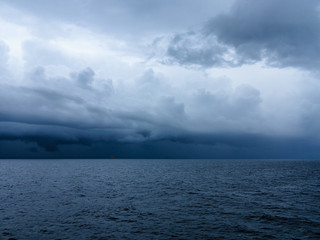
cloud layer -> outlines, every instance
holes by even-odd
[[[320,52],[320,33],[319,2],[314,0],[308,1],[295,1],[285,0],[281,1],[273,0],[269,1],[239,0],[235,4],[229,13],[219,15],[211,19],[198,30],[175,35],[170,42],[167,51],[168,55],[180,64],[189,65],[199,65],[203,67],[236,66],[264,61],[269,65],[276,67],[296,67],[311,70],[317,70],[319,67],[318,57]]]
[[[320,155],[318,142],[320,130],[318,126],[320,103],[318,95],[320,88],[318,74],[320,46],[319,24],[319,10],[317,1],[258,1],[254,0],[222,1],[177,1],[173,3],[166,1],[138,1],[134,4],[130,1],[70,1],[64,6],[62,1],[52,4],[32,0],[27,5],[19,1],[0,2],[2,7],[0,40],[0,158],[11,158],[110,157],[114,155],[121,157],[150,158],[234,158],[315,157]],[[170,15],[166,21],[160,21],[166,13]],[[18,13],[24,21],[14,18]],[[200,9],[202,14],[196,12],[195,8]],[[74,9],[74,15],[69,13]]]

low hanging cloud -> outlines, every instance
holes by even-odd
[[[0,24],[4,30],[0,34],[0,85],[0,157],[57,157],[112,157],[153,157],[157,158],[178,157],[230,157],[288,157],[319,156],[319,147],[317,135],[320,131],[318,124],[320,100],[318,96],[320,85],[310,76],[302,76],[297,68],[315,71],[318,65],[319,41],[317,1],[281,1],[237,0],[231,11],[226,11],[231,1],[200,1],[204,5],[190,1],[177,1],[174,5],[169,1],[141,1],[137,4],[132,4],[127,1],[90,1],[83,5],[77,0],[66,4],[60,0],[54,5],[36,0],[31,0],[27,4],[17,1],[0,4],[7,9],[8,15],[0,16]],[[256,66],[249,70],[243,65],[261,62],[278,68],[260,69]],[[105,8],[110,12],[109,19],[122,20],[106,24]],[[293,68],[292,74],[279,74],[287,65]],[[180,32],[169,37],[157,38],[149,47],[155,36],[167,36],[171,31]],[[220,16],[210,11],[214,6],[220,7]],[[210,14],[210,20],[198,27],[194,25],[208,18]],[[147,61],[149,50],[154,50],[156,54]],[[195,6],[206,11],[206,16],[195,10]],[[186,25],[193,25],[192,29],[184,32]],[[178,8],[183,14],[177,18],[176,12]],[[170,18],[162,22],[170,9]],[[14,18],[20,14],[24,22]],[[171,27],[171,18],[177,21]],[[157,16],[149,21],[147,16]],[[48,29],[47,19],[52,27]],[[75,14],[70,15],[71,8]],[[232,73],[235,68],[240,71]]]
[[[167,85],[165,77],[151,69],[147,70],[134,80],[133,85],[124,85],[114,88],[112,79],[99,79],[92,68],[88,67],[78,72],[71,72],[69,77],[49,77],[45,67],[39,67],[24,76],[25,86],[16,86],[6,83],[1,83],[0,94],[0,127],[1,140],[34,142],[48,151],[56,151],[60,145],[81,144],[88,145],[92,143],[107,142],[138,143],[143,142],[176,139],[183,139],[183,136],[208,132],[214,133],[227,131],[236,132],[255,132],[261,130],[252,126],[252,121],[256,121],[259,114],[259,106],[262,101],[258,90],[249,85],[240,85],[234,89],[230,84],[229,90],[224,89],[225,83],[221,88],[217,85],[214,91],[196,89],[188,94],[184,94],[177,99],[177,90]]]
[[[244,0],[237,0],[229,13],[219,15],[211,19],[198,30],[191,31],[174,35],[169,41],[167,49],[167,55],[170,62],[176,62],[182,65],[191,65],[203,67],[240,66],[244,64],[250,64],[262,61],[271,66],[276,67],[295,67],[314,71],[319,69],[320,39],[320,22],[319,1],[314,0],[306,1],[297,1],[285,0],[281,1],[273,0],[268,1]]]
[[[236,156],[239,152],[248,151],[252,148],[252,144],[257,140],[260,153],[265,142],[272,145],[272,138],[268,133],[279,124],[263,115],[262,107],[264,100],[259,90],[248,84],[233,85],[229,79],[211,79],[212,86],[205,89],[195,85],[192,91],[184,92],[169,84],[170,80],[163,75],[151,69],[147,69],[139,76],[124,84],[114,86],[111,79],[100,79],[92,68],[88,67],[77,72],[72,72],[67,76],[50,76],[45,67],[38,67],[23,77],[24,85],[14,85],[3,82],[0,88],[0,145],[5,146],[9,142],[27,150],[21,152],[35,156],[67,156],[72,157],[66,149],[71,148],[81,152],[81,146],[89,151],[92,156],[100,157],[107,156],[103,149],[108,149],[108,154],[115,148],[118,156],[122,156],[120,149],[125,149],[129,155],[123,155],[129,157],[149,156],[150,152],[155,151],[153,157],[165,157],[160,150],[161,146],[169,149],[168,157],[182,157],[172,146],[182,149],[187,144],[190,148],[189,156],[193,156],[192,151],[206,152],[203,156]],[[306,111],[303,126],[315,118],[315,111]],[[314,107],[314,94],[309,94],[304,103]],[[283,142],[286,137],[279,132],[278,141]],[[100,149],[96,155],[92,152],[96,147]],[[140,153],[134,154],[136,148],[140,149]],[[291,130],[297,126],[287,126]],[[239,142],[248,143],[244,147]],[[12,152],[7,156],[17,156]]]

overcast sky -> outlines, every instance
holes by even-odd
[[[96,0],[57,0],[53,1],[33,0],[0,0],[0,158],[108,158],[112,156],[124,158],[320,158],[320,4],[318,0]]]

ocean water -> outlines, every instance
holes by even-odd
[[[320,161],[272,160],[0,160],[0,239],[140,239],[277,239],[320,239]]]

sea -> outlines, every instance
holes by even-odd
[[[120,159],[100,160],[85,159],[81,160],[0,160],[0,239],[29,239],[33,240],[40,239],[122,239],[237,239],[320,239],[320,161],[300,160],[210,160],[193,159],[183,160],[170,159],[162,160],[139,159],[131,160]]]

